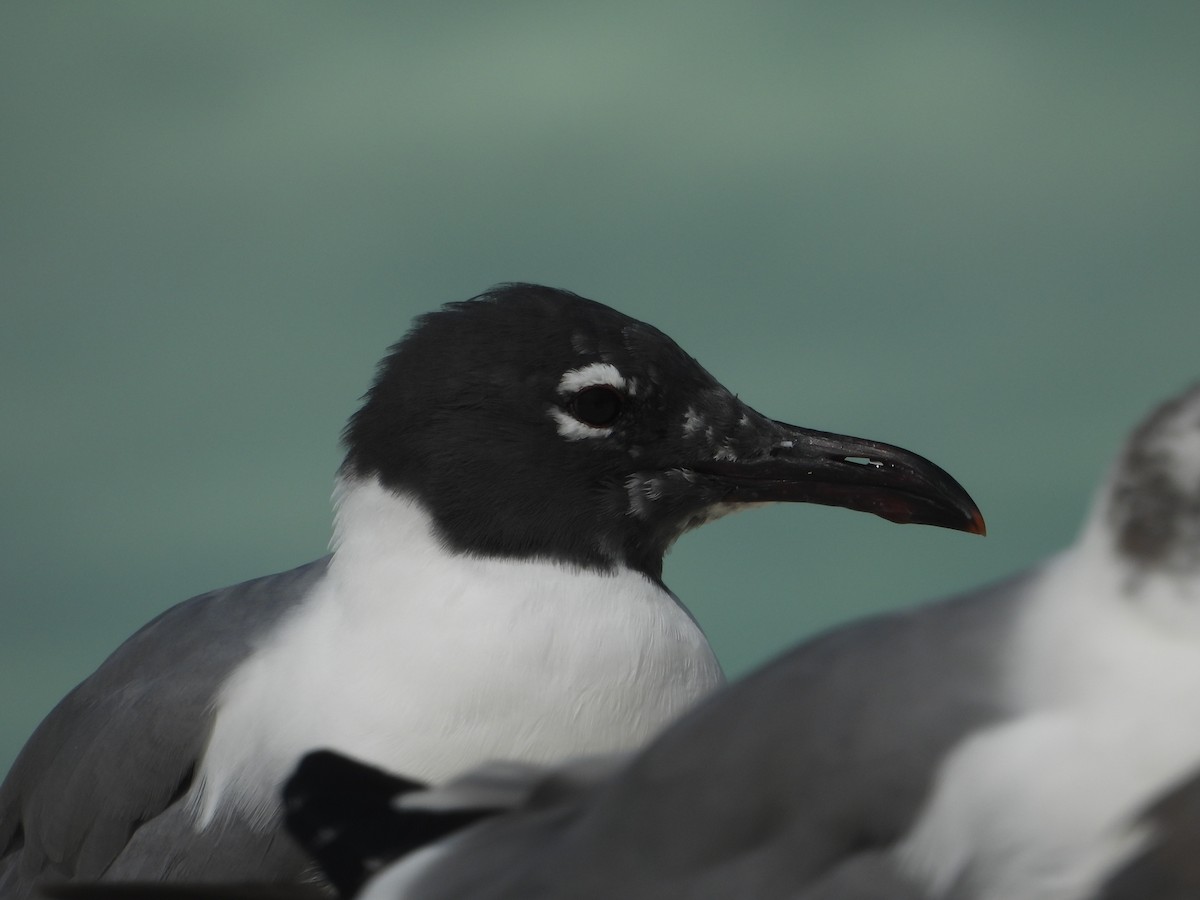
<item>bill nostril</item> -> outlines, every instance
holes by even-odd
[[[854,456],[843,457],[844,462],[852,464],[877,468],[884,468],[886,463],[866,457]]]

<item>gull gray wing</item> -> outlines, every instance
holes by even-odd
[[[870,896],[873,887],[892,897],[921,897],[888,854],[916,820],[944,757],[966,734],[1008,714],[998,686],[1011,625],[1034,572],[968,595],[846,627],[804,644],[705,702],[673,726],[613,778],[560,793],[555,802],[531,802],[515,813],[487,820],[449,839],[440,853],[427,853],[420,872],[404,876],[414,898],[646,897],[685,896],[696,898],[738,896],[808,898]]]
[[[0,894],[7,898],[25,896],[37,880],[95,879],[119,871],[122,877],[146,877],[183,862],[160,856],[162,844],[183,827],[185,817],[176,803],[187,789],[211,727],[214,700],[225,678],[262,636],[303,599],[325,572],[328,557],[304,566],[195,597],[166,611],[130,637],[92,674],[67,695],[42,722],[23,749],[0,789]],[[271,834],[248,840],[247,853],[266,857],[275,841]]]
[[[137,882],[67,882],[51,884],[39,888],[39,895],[46,900],[329,900],[329,892],[316,884],[268,883],[255,882],[239,883],[169,883],[141,881]]]
[[[1200,774],[1194,774],[1151,804],[1133,823],[1126,823],[1126,827],[1135,828],[1144,833],[1144,839],[1134,857],[1108,878],[1097,895],[1097,900],[1142,900],[1147,897],[1156,900],[1193,900],[1200,895],[1200,854],[1196,853],[1200,840]]]

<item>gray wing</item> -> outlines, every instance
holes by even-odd
[[[498,760],[484,764],[449,781],[408,795],[397,805],[398,809],[449,811],[465,809],[488,809],[500,811],[513,811],[534,805],[543,806],[572,801],[574,797],[593,788],[620,770],[633,755],[627,751],[600,755],[573,758],[550,769],[537,764],[512,760]]]
[[[166,611],[129,638],[89,677],[68,694],[43,721],[23,749],[0,789],[0,894],[7,898],[27,895],[36,880],[94,879],[119,872],[121,877],[154,878],[204,865],[180,845],[186,817],[176,804],[188,788],[211,727],[215,695],[228,674],[289,609],[293,608],[325,573],[328,557],[291,571],[261,578],[193,598]],[[273,836],[224,835],[247,842],[244,854],[261,858],[272,852]],[[172,840],[177,843],[172,853],[162,853]]]
[[[314,885],[258,883],[155,883],[143,881],[139,882],[77,882],[57,884],[40,889],[39,894],[47,900],[329,900],[329,893]]]
[[[477,825],[454,838],[452,850],[430,866],[412,894],[425,898],[657,897],[858,898],[919,898],[922,893],[891,865],[887,852],[915,821],[943,756],[967,733],[1007,714],[996,689],[1012,620],[1033,574],[1028,574],[970,595],[848,626],[799,647],[713,697],[670,728],[612,779]]]
[[[1148,840],[1136,855],[1108,878],[1097,894],[1097,900],[1196,900],[1200,893],[1200,774],[1193,776],[1149,805],[1138,818],[1139,824],[1149,830]]]

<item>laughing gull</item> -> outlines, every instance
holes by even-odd
[[[982,533],[982,518],[966,492],[939,467],[898,447],[776,423],[742,404],[661,331],[565,291],[516,283],[424,316],[391,351],[345,433],[346,457],[337,477],[333,553],[308,565],[196,597],[170,609],[136,633],[55,708],[29,740],[0,790],[0,895],[21,898],[40,879],[287,880],[306,878],[307,862],[279,833],[278,787],[304,752],[327,746],[434,784],[494,756],[543,762],[637,746],[724,680],[699,626],[661,580],[663,554],[681,533],[740,506],[773,501],[807,501],[871,512],[884,518]]]
[[[1154,898],[1150,885],[1195,885],[1199,788],[1195,784],[1155,801],[1200,768],[1200,385],[1156,410],[1135,430],[1103,486],[1075,545],[1037,568],[975,593],[850,625],[800,646],[699,705],[632,758],[574,764],[566,769],[486,768],[423,794],[403,780],[380,787],[391,849],[372,844],[356,854],[353,814],[322,812],[322,804],[341,790],[349,762],[309,756],[287,789],[296,833],[350,891],[381,867],[359,894],[361,900],[547,898],[789,898],[795,900],[1062,900]]]

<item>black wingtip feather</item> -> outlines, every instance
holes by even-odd
[[[348,898],[358,893],[365,881],[386,865],[408,853],[492,814],[493,810],[458,810],[451,812],[397,809],[394,802],[399,796],[426,788],[422,783],[390,774],[327,749],[306,754],[284,787],[285,826],[294,839],[313,858],[341,897]]]

